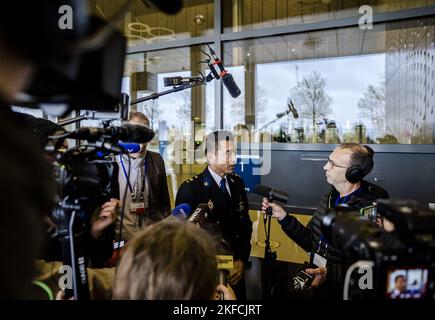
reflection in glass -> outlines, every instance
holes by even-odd
[[[433,18],[379,25],[369,32],[356,28],[349,28],[293,35],[229,42],[224,45],[224,59],[242,90],[242,95],[236,100],[224,92],[224,128],[230,129],[237,125],[244,125],[258,133],[266,133],[273,136],[275,142],[310,143],[340,143],[345,142],[376,143],[431,144],[435,142],[434,88],[435,52],[434,44],[435,36]],[[293,102],[297,112],[297,118],[289,107],[289,99]]]
[[[435,5],[435,0],[414,1],[404,0],[385,1],[369,0],[364,1],[344,0],[273,0],[269,1],[259,0],[223,0],[223,24],[225,33],[280,27],[289,25],[320,22],[352,17],[359,17],[368,12],[367,8],[361,6],[369,6],[372,13],[383,13]]]
[[[183,0],[183,8],[177,15],[167,15],[151,7],[147,7],[142,0],[135,0],[121,22],[117,24],[118,28],[127,37],[129,46],[164,42],[201,36],[212,35],[214,26],[214,5],[213,1],[203,0]],[[106,20],[112,17],[122,6],[126,0],[90,0],[88,5],[92,13]]]

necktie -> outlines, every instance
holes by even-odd
[[[224,178],[223,177],[220,183],[220,188],[223,193],[228,194],[226,188],[226,179]]]

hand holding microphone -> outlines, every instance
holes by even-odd
[[[231,285],[236,285],[241,279],[243,274],[244,268],[244,263],[240,260],[235,260],[234,263],[233,269],[231,270],[229,275],[228,282]]]
[[[270,208],[272,209],[272,217],[274,217],[278,219],[279,220],[281,220],[287,216],[287,214],[285,210],[282,207],[275,203],[271,202],[269,202],[267,198],[263,198],[262,206],[262,210],[263,214],[266,214],[267,209]]]
[[[288,194],[282,191],[277,190],[266,186],[260,185],[256,185],[253,192],[264,197],[262,203],[262,210],[264,214],[272,214],[272,216],[282,220],[287,214],[284,209],[280,206],[272,202],[276,200],[284,203],[288,201]]]
[[[217,294],[215,298],[217,300],[237,300],[234,292],[231,288],[231,287],[223,285],[224,284],[219,284],[216,288]]]
[[[228,286],[229,278],[228,280],[229,275],[233,273],[235,262],[240,260],[233,261],[233,256],[225,254],[225,255],[216,255],[217,261],[217,267],[219,274],[219,284],[216,289],[217,293],[216,300],[236,300],[235,294],[232,289]]]

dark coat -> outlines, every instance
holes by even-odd
[[[336,199],[339,195],[338,191],[333,186],[331,191],[323,197],[312,218],[306,227],[301,224],[294,216],[288,215],[279,222],[284,232],[301,247],[308,252],[315,252],[321,236],[322,219],[327,214],[329,209],[334,207]],[[336,248],[330,241],[327,248],[327,278],[330,284],[336,289],[338,294],[341,294],[340,290],[348,262],[340,248]],[[361,209],[370,206],[376,199],[389,197],[388,193],[382,188],[363,180],[362,179],[360,188],[352,194],[346,204],[355,209]]]
[[[217,226],[223,237],[230,245],[234,255],[234,260],[241,259],[246,265],[250,255],[251,246],[250,242],[252,230],[252,223],[249,216],[249,206],[245,189],[244,183],[241,177],[234,173],[227,174],[227,180],[230,187],[231,199],[228,194],[223,193],[209,172],[207,167],[203,172],[184,182],[179,188],[176,199],[176,205],[184,203],[189,204],[193,210],[200,204],[207,203],[211,200],[213,204],[213,209],[207,219],[211,224]]]

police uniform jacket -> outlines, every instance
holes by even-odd
[[[176,206],[185,203],[190,205],[193,211],[199,204],[213,202],[213,208],[210,214],[207,218],[207,222],[217,226],[223,238],[229,243],[234,255],[234,260],[240,259],[246,264],[249,258],[251,247],[250,241],[252,230],[252,224],[248,212],[249,208],[244,183],[241,177],[234,173],[227,174],[226,178],[230,188],[231,196],[221,190],[212,176],[207,167],[203,172],[184,182],[179,188],[176,199]]]

